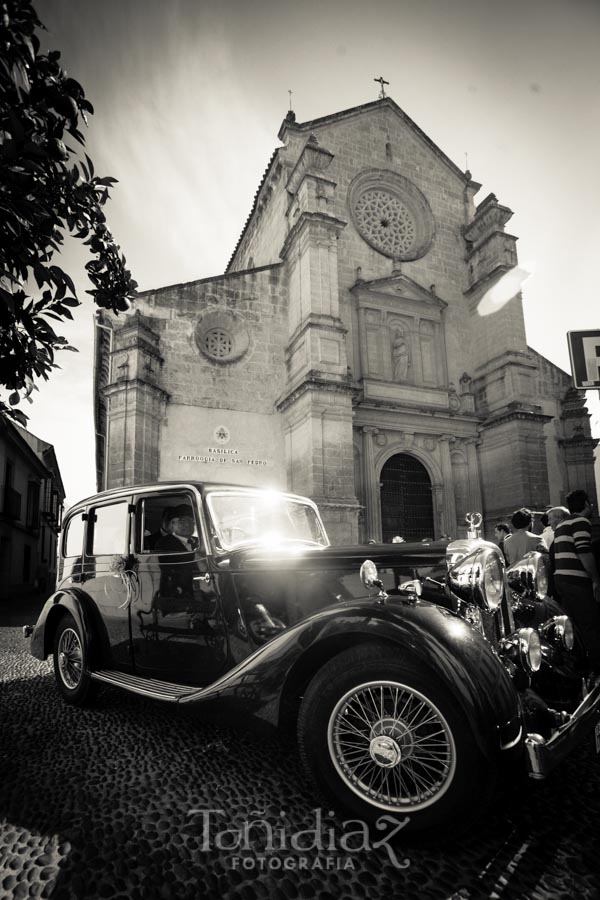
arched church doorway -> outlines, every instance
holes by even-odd
[[[384,542],[390,542],[395,535],[400,535],[406,540],[420,540],[424,538],[435,538],[434,526],[433,503],[431,481],[427,471],[421,462],[413,456],[401,453],[393,456],[383,466],[380,477],[381,489],[381,502],[382,536]]]

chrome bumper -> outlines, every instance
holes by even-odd
[[[578,745],[585,736],[600,720],[600,682],[599,680],[589,694],[585,697],[567,722],[558,728],[551,738],[545,740],[540,734],[528,734],[524,742],[526,747],[528,772],[529,776],[535,779],[543,779]]]

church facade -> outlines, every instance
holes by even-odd
[[[474,198],[481,186],[454,164],[389,97],[302,124],[289,112],[278,135],[282,145],[274,151],[255,195],[253,206],[224,275],[139,293],[131,316],[98,314],[94,365],[98,489],[168,479],[214,480],[276,487],[311,496],[318,504],[332,540],[339,542],[402,537],[417,539],[462,534],[467,511],[482,510],[487,537],[493,535],[493,524],[524,504],[538,510],[562,502],[567,491],[583,486],[595,500],[594,446],[583,395],[573,389],[571,378],[527,345],[520,293],[491,315],[479,315],[480,302],[503,275],[517,265],[516,238],[504,229],[512,213],[491,194],[477,205]]]

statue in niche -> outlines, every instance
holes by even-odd
[[[406,381],[408,377],[408,371],[410,363],[410,351],[404,334],[400,331],[395,331],[392,346],[392,352],[394,379],[396,381]]]
[[[471,393],[471,387],[472,379],[470,375],[465,371],[460,378],[460,390],[461,394],[466,394]]]

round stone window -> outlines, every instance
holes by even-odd
[[[215,328],[209,330],[203,337],[204,348],[207,354],[217,359],[225,359],[230,356],[233,346],[233,340],[231,335],[226,331],[220,328]]]
[[[196,345],[203,355],[213,363],[224,364],[235,362],[248,352],[250,341],[250,337],[244,318],[238,314],[228,310],[212,308],[205,311],[197,323],[195,330],[195,337]]]
[[[386,256],[402,260],[414,260],[424,255],[430,248],[434,234],[434,222],[432,213],[425,197],[415,185],[402,176],[391,171],[373,169],[362,172],[353,180],[349,190],[349,209],[358,231],[365,241],[376,250]]]
[[[400,252],[409,251],[414,242],[416,229],[414,220],[410,212],[400,199],[382,190],[371,190],[363,193],[355,205],[355,214],[360,221],[362,230],[371,242],[390,255],[396,256]]]

